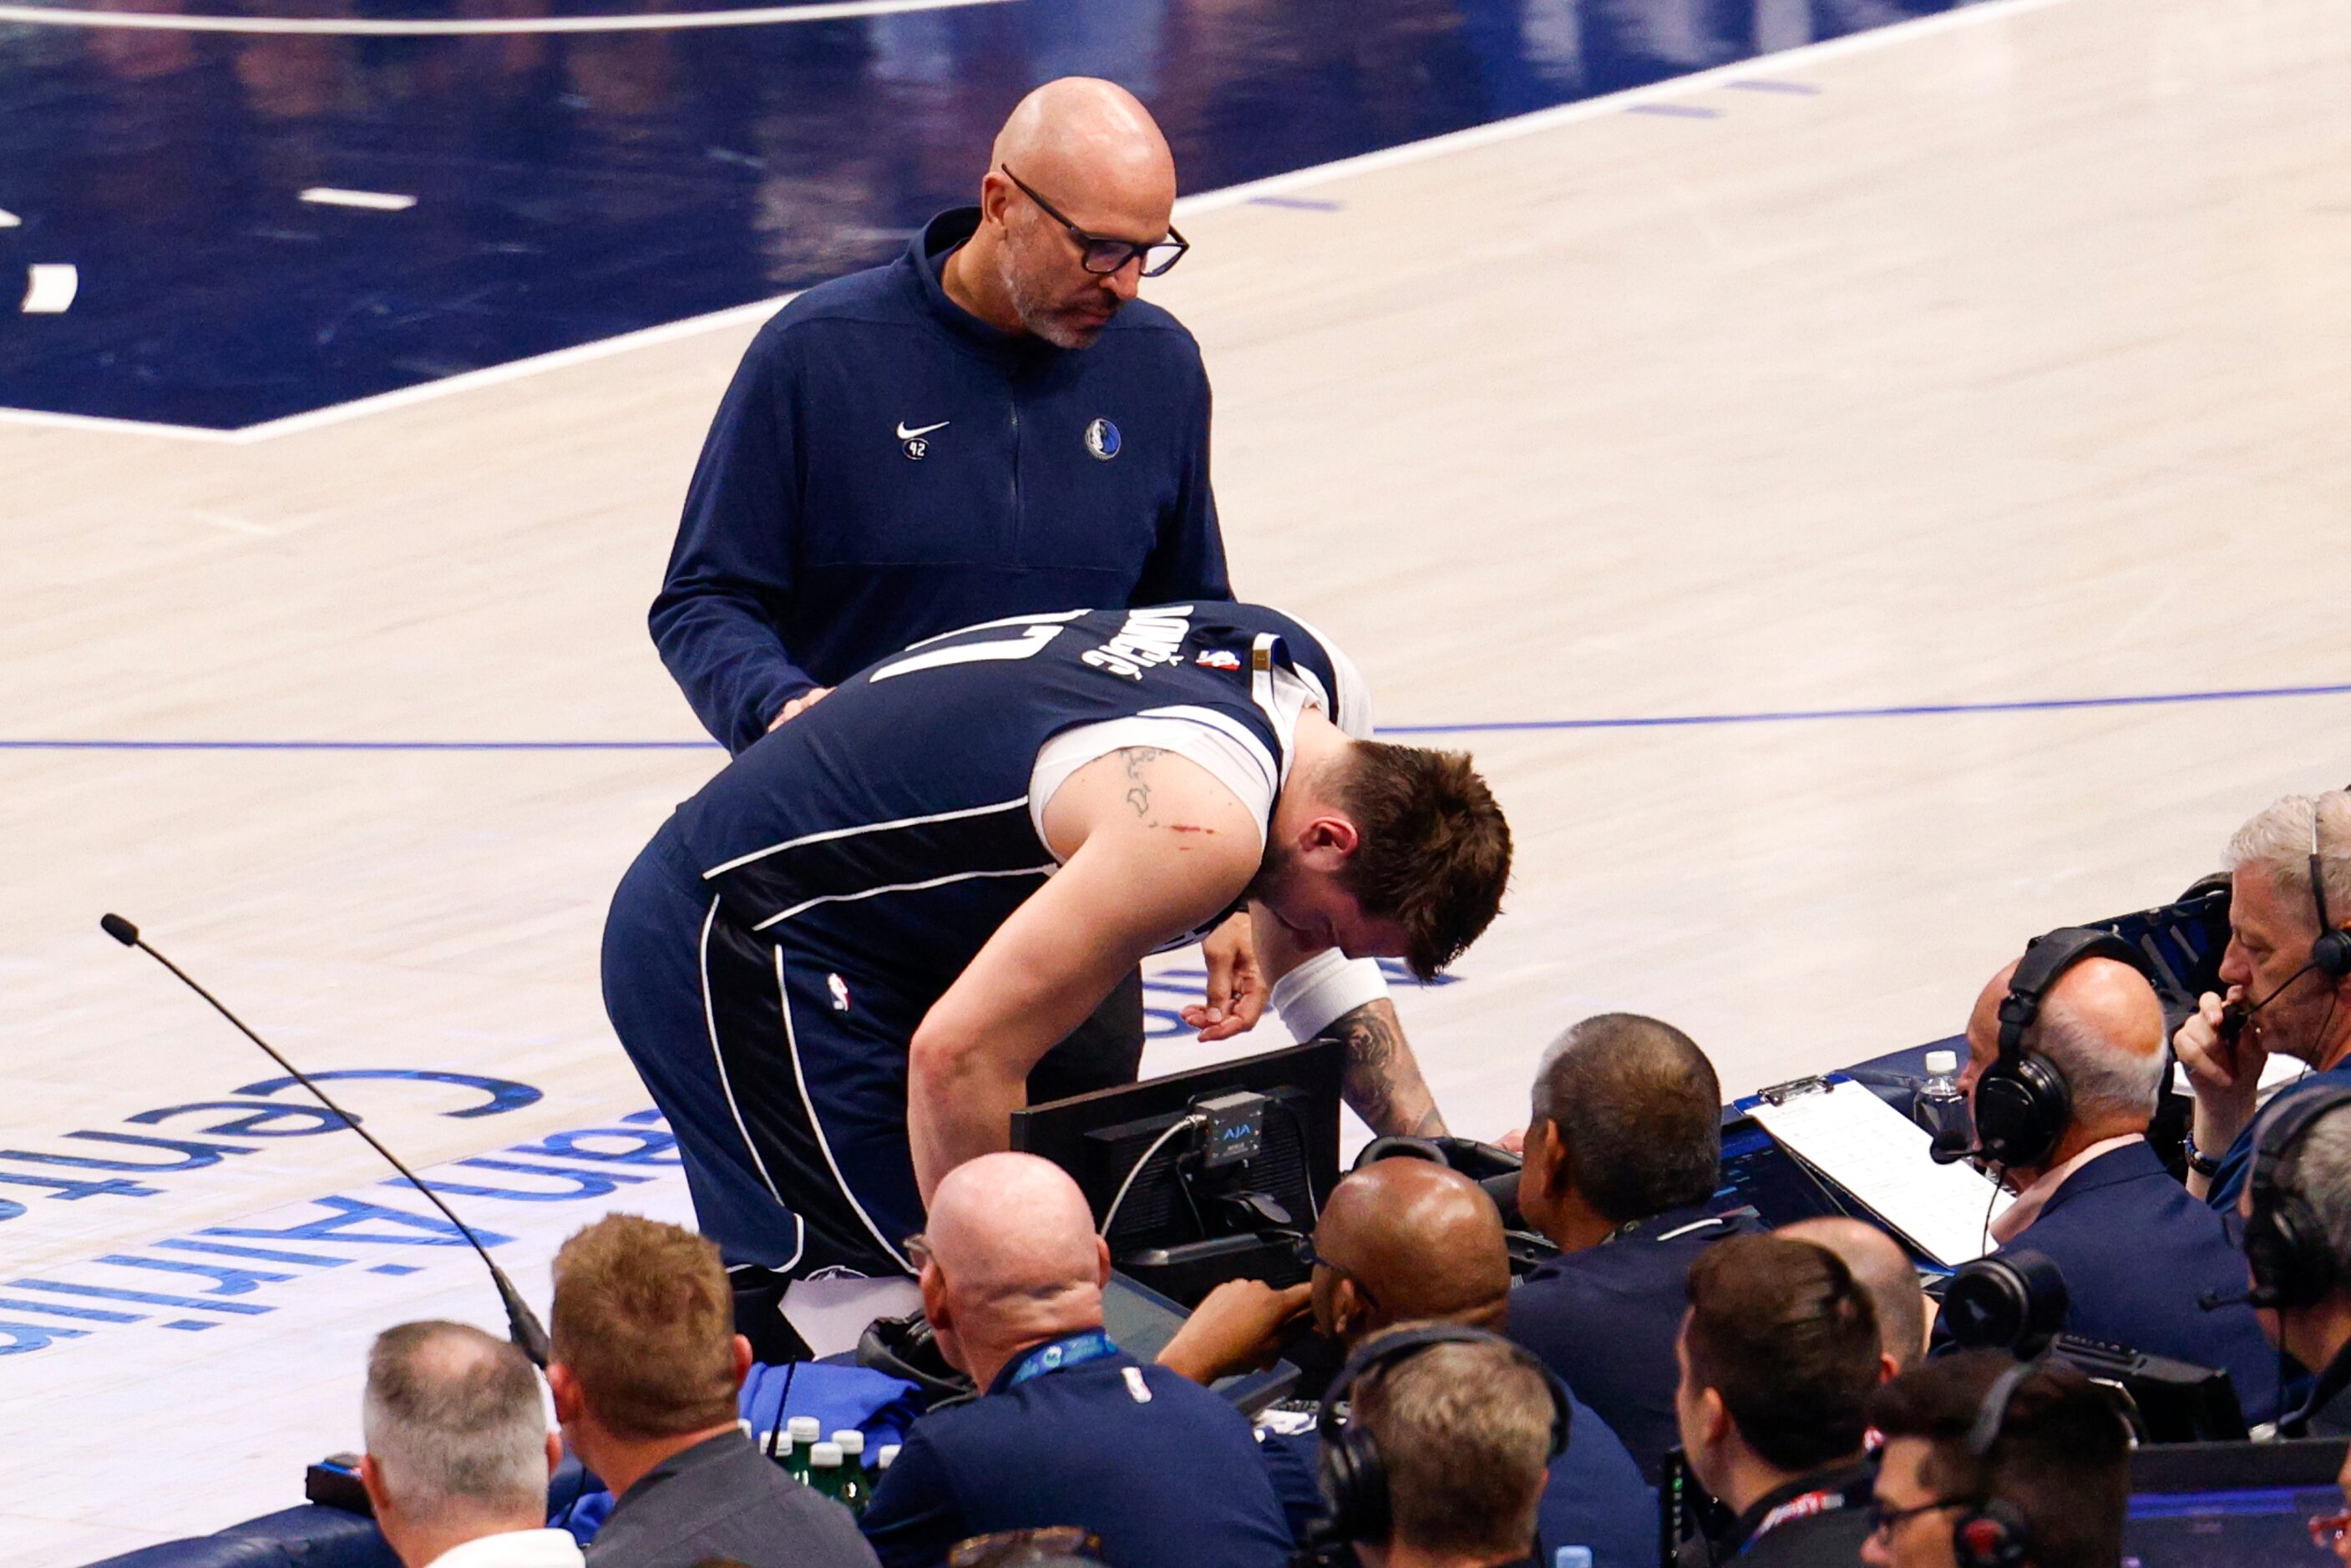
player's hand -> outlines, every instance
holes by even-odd
[[[1207,973],[1204,1003],[1184,1007],[1179,1013],[1186,1024],[1198,1031],[1198,1039],[1206,1044],[1223,1040],[1253,1029],[1261,1016],[1269,994],[1257,957],[1249,918],[1244,911],[1230,917],[1203,940],[1202,950]]]
[[[1508,1152],[1523,1158],[1527,1129],[1524,1126],[1506,1131],[1494,1140],[1495,1146]]]
[[[2195,1135],[2197,1147],[2210,1155],[2226,1147],[2252,1118],[2255,1108],[2260,1077],[2268,1054],[2260,1042],[2259,1019],[2249,1020],[2231,1042],[2223,1029],[2224,1008],[2241,1000],[2242,988],[2231,985],[2225,997],[2206,992],[2199,999],[2198,1011],[2185,1021],[2172,1040],[2176,1055],[2188,1073],[2196,1101]]]
[[[768,727],[768,732],[772,732],[789,721],[810,709],[831,692],[831,688],[819,687],[812,689],[788,701]]]
[[[1291,1333],[1311,1315],[1310,1282],[1278,1291],[1258,1280],[1233,1280],[1218,1285],[1204,1298],[1156,1358],[1158,1364],[1206,1386],[1225,1376],[1264,1368],[1277,1359]]]

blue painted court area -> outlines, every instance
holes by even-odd
[[[768,297],[886,258],[934,211],[969,199],[995,127],[1021,91],[1067,72],[1120,79],[1149,101],[1174,141],[1186,190],[1212,190],[1931,12],[1955,0],[992,0],[820,20],[780,16],[741,26],[700,0],[676,0],[655,12],[594,0],[202,0],[120,4],[120,13],[0,6],[0,402],[21,409],[231,430]],[[31,268],[64,265],[78,275],[68,307],[34,315],[16,308]],[[382,199],[375,206],[322,205],[301,193],[322,189]],[[386,36],[382,29],[422,24],[462,33]],[[616,30],[563,31],[602,16]]]

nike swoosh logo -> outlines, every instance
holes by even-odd
[[[904,441],[912,439],[946,427],[952,421],[943,421],[936,423],[911,429],[901,421],[896,427],[897,439]]]

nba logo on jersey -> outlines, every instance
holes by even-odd
[[[849,991],[841,976],[837,972],[830,972],[827,977],[827,985],[834,1010],[845,1012],[851,1009],[851,999]]]
[[[1207,649],[1198,654],[1194,662],[1200,667],[1222,670],[1238,670],[1241,667],[1241,659],[1238,654],[1228,649]]]

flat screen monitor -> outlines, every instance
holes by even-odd
[[[2132,1489],[2126,1525],[2124,1562],[2127,1568],[2282,1568],[2333,1563],[2335,1554],[2313,1542],[2308,1521],[2344,1511],[2343,1495],[2335,1482],[2346,1449],[2343,1438],[2278,1442],[2199,1443],[2142,1449],[2132,1456]]]
[[[1085,1194],[1099,1226],[1118,1208],[1104,1235],[1122,1268],[1134,1253],[1269,1231],[1310,1231],[1338,1176],[1339,1109],[1344,1046],[1324,1040],[1024,1108],[1011,1116],[1010,1147],[1049,1159],[1069,1173]],[[1203,1172],[1192,1138],[1181,1135],[1158,1142],[1200,1100],[1238,1091],[1267,1096],[1260,1152],[1235,1165]],[[1273,1210],[1249,1207],[1236,1194],[1258,1194],[1271,1201]]]

